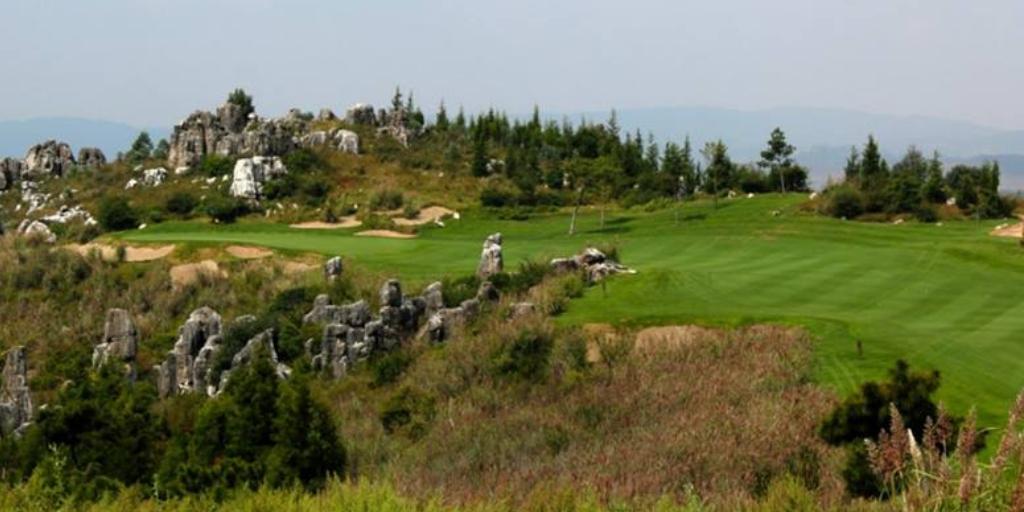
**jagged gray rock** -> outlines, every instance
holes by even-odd
[[[339,277],[343,270],[343,262],[341,256],[336,256],[329,259],[324,266],[324,270],[325,278],[329,280],[333,280]]]
[[[486,278],[499,273],[503,271],[502,237],[501,233],[494,233],[486,238],[484,243],[478,268],[477,275],[482,278]]]
[[[231,196],[253,200],[257,200],[261,198],[264,184],[271,179],[286,174],[287,170],[280,158],[275,157],[255,156],[257,157],[239,159],[236,163],[233,172],[233,178],[230,188]]]
[[[17,229],[17,233],[22,236],[28,238],[41,240],[47,243],[54,243],[56,240],[56,236],[45,223],[37,220],[24,219],[19,225]]]
[[[172,167],[190,167],[199,163],[202,158],[208,155],[215,154],[217,144],[228,132],[218,117],[208,112],[196,111],[179,124],[175,126],[169,141],[170,147],[168,155],[168,161]]]
[[[328,133],[324,131],[316,131],[303,135],[299,140],[299,146],[308,149],[326,145],[329,139]]]
[[[98,167],[106,164],[107,160],[105,155],[100,149],[91,147],[84,147],[79,150],[77,162],[79,165],[87,167]]]
[[[65,175],[75,164],[74,156],[70,147],[67,143],[49,140],[32,146],[28,151],[25,158],[26,169],[25,173],[34,177],[53,176],[60,177]]]
[[[400,282],[395,279],[390,279],[380,288],[380,303],[382,307],[389,306],[397,307],[401,305],[403,297]]]
[[[27,371],[28,367],[26,351],[23,346],[17,346],[7,351],[4,355],[2,373],[0,377],[0,437],[12,435],[20,437],[24,430],[31,422],[33,415],[33,407],[28,384]]]
[[[4,158],[0,160],[0,191],[11,189],[21,180],[22,174],[26,171],[27,167],[25,163],[21,160],[13,158]]]
[[[359,154],[360,148],[360,140],[358,134],[349,130],[339,130],[335,133],[333,138],[337,148],[340,151],[353,154]]]
[[[321,108],[317,116],[317,120],[321,122],[333,121],[337,120],[337,117],[333,111],[329,108]]]
[[[158,389],[161,397],[196,391],[210,393],[210,364],[221,346],[222,324],[221,316],[211,308],[204,306],[193,311],[183,325],[179,328],[177,341],[158,370]]]
[[[593,283],[600,281],[611,275],[621,273],[632,274],[637,272],[609,258],[601,251],[592,247],[588,247],[579,254],[571,258],[559,258],[551,260],[550,264],[554,271],[561,273],[582,270],[587,281]]]
[[[495,287],[491,281],[487,280],[482,282],[479,287],[475,298],[481,302],[498,302],[500,299],[500,291]]]
[[[241,350],[233,356],[230,369],[223,372],[216,392],[220,393],[225,389],[233,372],[243,366],[249,365],[261,351],[268,357],[275,370],[277,377],[283,380],[291,377],[291,369],[279,361],[274,342],[274,333],[271,328],[252,337]]]
[[[430,317],[439,311],[444,308],[443,289],[443,284],[440,282],[435,282],[427,286],[423,293],[423,298],[425,302],[424,314]]]
[[[135,374],[134,364],[137,351],[138,337],[138,331],[129,313],[123,309],[114,308],[107,311],[104,327],[104,333],[100,343],[94,347],[92,359],[93,366],[97,368],[117,361],[124,365],[125,372],[130,378],[134,378]]]
[[[511,305],[510,310],[510,314],[512,318],[517,318],[530,315],[537,311],[536,305],[532,302],[520,302]]]

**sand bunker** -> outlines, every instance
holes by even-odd
[[[1024,223],[1016,223],[1018,224],[1013,224],[997,226],[990,234],[994,236],[1014,238],[1022,238],[1022,227],[1024,227]]]
[[[232,256],[242,259],[256,259],[265,258],[273,255],[273,251],[264,248],[243,246],[233,246],[225,247],[225,251]]]
[[[215,278],[219,277],[222,278],[227,276],[227,273],[219,268],[218,264],[212,260],[203,260],[202,262],[177,265],[170,269],[170,276],[173,288],[177,289],[197,282],[201,276],[206,276]]]
[[[663,326],[651,327],[640,330],[636,335],[635,348],[639,350],[644,350],[687,347],[693,344],[710,340],[721,339],[724,335],[723,331],[690,325],[677,325],[675,326]]]
[[[130,262],[140,262],[151,261],[167,257],[174,251],[175,245],[165,245],[167,246],[149,247],[135,247],[125,246],[125,261]],[[70,244],[65,247],[79,254],[84,256],[88,255],[94,251],[98,251],[102,259],[106,261],[117,261],[117,247],[105,244],[91,243],[86,244]]]
[[[375,237],[399,239],[409,239],[417,237],[415,236],[417,235],[389,230],[368,230],[355,233],[356,236]]]
[[[362,225],[362,222],[356,219],[355,216],[347,216],[339,219],[338,223],[330,223],[319,221],[304,222],[290,225],[291,228],[302,229],[341,229],[358,227]]]
[[[282,268],[283,272],[288,275],[302,274],[314,270],[318,266],[301,262],[287,261],[283,263]]]
[[[412,219],[408,219],[403,217],[396,217],[392,219],[395,224],[401,226],[412,226],[421,225],[433,222],[437,220],[455,213],[453,210],[440,206],[433,206],[421,209],[416,218]]]

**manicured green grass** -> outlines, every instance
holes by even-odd
[[[686,204],[680,211],[630,212],[611,214],[604,229],[599,229],[597,212],[586,212],[575,237],[567,237],[567,212],[520,221],[504,221],[471,211],[442,229],[426,229],[417,240],[396,240],[354,237],[351,232],[309,232],[259,222],[220,226],[190,223],[168,223],[121,235],[126,240],[144,242],[246,243],[282,249],[340,254],[368,268],[391,273],[417,284],[443,276],[472,273],[485,235],[499,230],[504,234],[507,266],[528,257],[551,257],[572,254],[588,243],[616,242],[624,262],[640,271],[637,275],[613,279],[604,287],[594,287],[559,320],[568,323],[603,322],[640,325],[692,322],[730,325],[765,321],[808,326],[820,339],[818,377],[844,394],[866,379],[880,376],[898,358],[907,358],[915,368],[938,368],[944,376],[940,397],[959,413],[976,404],[983,425],[998,426],[1017,392],[1024,386],[1024,252],[1014,240],[997,239],[986,234],[998,222],[949,222],[942,226],[911,223],[900,225],[845,222],[798,212],[803,196],[771,195],[720,202],[717,211],[707,202]],[[856,340],[863,342],[863,356],[857,355]]]

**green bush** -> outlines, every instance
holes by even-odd
[[[301,174],[312,170],[323,165],[321,158],[314,152],[308,149],[298,149],[289,153],[283,158],[283,162],[290,173],[294,173]]]
[[[532,328],[526,328],[519,332],[513,339],[505,341],[500,348],[494,355],[494,363],[496,371],[499,375],[512,377],[527,381],[535,382],[545,375],[554,343],[552,335],[540,329]]]
[[[379,415],[380,422],[388,434],[404,434],[413,439],[418,439],[425,435],[435,415],[435,404],[434,399],[422,392],[406,386],[395,393],[384,403]]]
[[[198,199],[192,193],[185,191],[178,191],[171,195],[167,200],[165,204],[166,211],[179,216],[187,216],[191,214],[198,205]]]
[[[248,206],[244,201],[234,198],[219,196],[207,199],[204,209],[205,213],[215,221],[221,223],[233,223],[237,218],[246,214],[249,210]]]
[[[468,275],[454,278],[450,277],[446,277],[442,280],[443,298],[446,307],[457,307],[465,300],[470,299],[475,297],[480,285],[480,279],[475,275]]]
[[[848,186],[841,186],[834,189],[830,192],[828,203],[828,213],[835,217],[840,218],[853,219],[864,213],[865,209],[864,200],[860,192],[853,188]]]
[[[485,207],[500,208],[510,207],[518,205],[519,201],[519,194],[515,191],[502,189],[495,187],[488,187],[481,191],[480,196],[481,205]]]
[[[100,203],[98,213],[98,220],[101,226],[108,231],[118,231],[137,228],[139,224],[139,218],[137,213],[124,197],[106,197]]]
[[[401,208],[404,203],[404,196],[400,191],[388,190],[382,190],[374,194],[370,199],[369,204],[369,208],[374,211],[383,210],[393,210]]]
[[[211,177],[218,177],[232,172],[234,164],[234,160],[228,157],[212,154],[203,156],[196,167],[196,173]]]
[[[935,223],[938,219],[938,213],[935,207],[930,205],[921,205],[914,211],[915,218],[919,221],[925,223]]]

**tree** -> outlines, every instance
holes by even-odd
[[[487,143],[482,133],[474,137],[473,149],[471,165],[472,174],[477,177],[484,177],[488,175],[488,166]]]
[[[450,122],[448,118],[445,105],[443,100],[442,100],[439,107],[435,122],[435,127],[438,131],[443,132],[447,132],[449,128]]]
[[[284,486],[299,483],[312,490],[322,487],[327,477],[343,474],[346,462],[346,453],[337,434],[337,430],[329,409],[312,398],[307,378],[298,375],[282,386],[277,402],[277,414],[273,421],[273,436],[274,446],[269,455],[267,478],[273,486]]]
[[[167,140],[162,138],[157,144],[152,154],[152,158],[159,160],[166,160],[169,154],[170,148],[169,144]]]
[[[940,159],[940,154],[936,151],[933,156],[929,161],[927,167],[927,174],[922,189],[922,200],[927,203],[941,203],[946,201],[947,197],[943,180],[943,165]]]
[[[98,214],[98,221],[103,228],[108,231],[119,231],[136,228],[139,224],[138,215],[125,198],[120,196],[105,197],[100,203]]]
[[[863,191],[872,192],[882,190],[886,184],[888,177],[888,167],[883,157],[881,156],[879,147],[873,136],[869,136],[868,141],[863,150],[859,167],[859,175],[860,185]]]
[[[796,148],[787,142],[785,133],[777,126],[772,132],[766,148],[760,153],[761,159],[757,166],[768,170],[771,182],[779,182],[781,192],[786,193],[787,174],[794,168],[794,162],[792,158]],[[791,188],[797,191],[798,187],[793,187],[791,182]],[[804,172],[804,182],[806,182],[806,172]]]
[[[852,145],[846,164],[844,168],[845,180],[848,183],[854,183],[859,184],[861,179],[860,154],[856,147]]]
[[[126,159],[133,163],[141,162],[151,157],[153,150],[153,144],[150,136],[147,131],[142,131],[137,137],[132,144],[131,148],[126,155]]]
[[[241,108],[242,115],[242,119],[244,119],[251,114],[255,112],[252,96],[248,95],[243,88],[237,88],[229,94],[227,101],[229,103],[237,106]]]
[[[705,173],[710,184],[715,206],[717,209],[717,200],[720,190],[729,188],[732,184],[733,164],[728,155],[728,148],[720,139],[713,142],[707,142],[701,153],[707,163]]]

